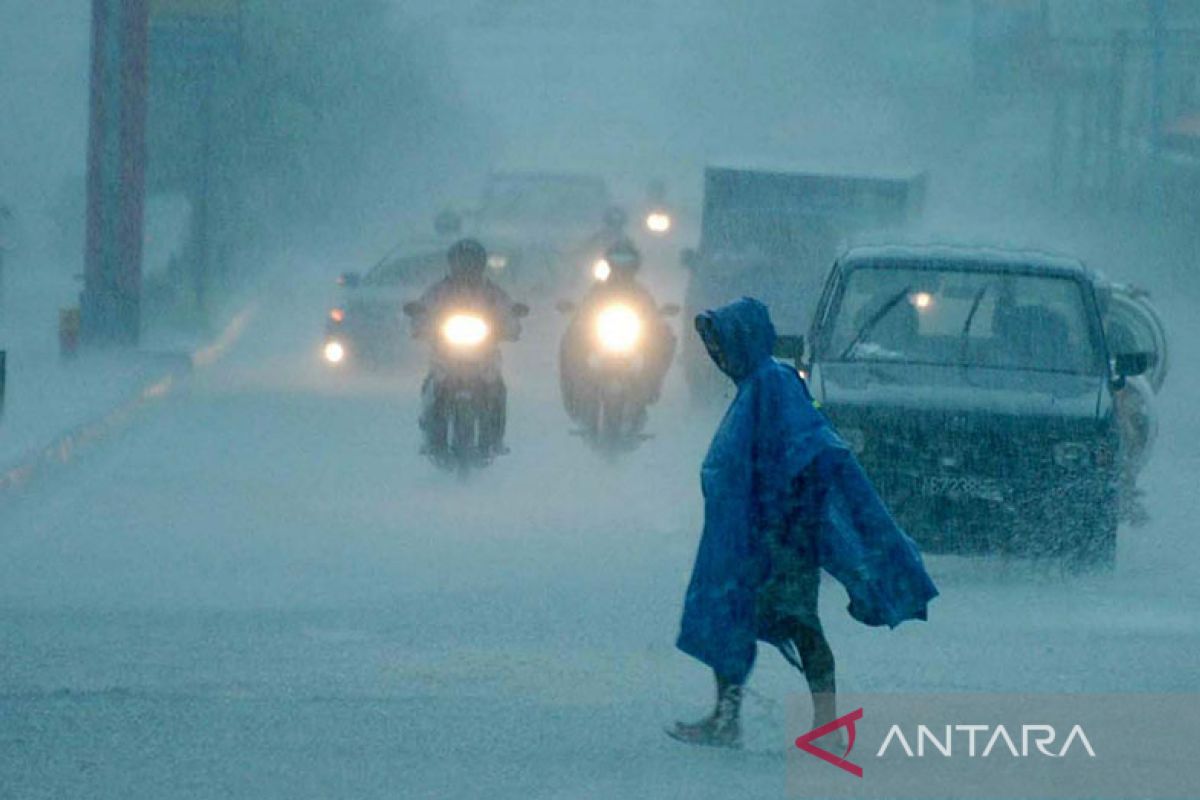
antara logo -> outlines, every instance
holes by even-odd
[[[1053,747],[1058,734],[1053,726],[1041,724],[1022,724],[1016,740],[1004,725],[991,726],[980,724],[958,725],[945,725],[941,738],[927,725],[918,725],[915,739],[917,746],[915,751],[899,725],[894,723],[889,730],[877,754],[880,758],[894,745],[902,750],[907,757],[923,757],[926,753],[926,742],[930,745],[930,752],[950,758],[956,751],[961,754],[964,735],[967,757],[988,757],[999,748],[1007,751],[1012,757],[1025,758],[1038,754],[1052,758],[1062,758],[1077,744],[1090,758],[1095,758],[1095,752],[1082,727],[1077,724],[1073,726],[1057,748]],[[981,742],[986,742],[981,750],[977,745]],[[1036,751],[1031,750],[1031,743]]]
[[[1075,724],[1057,746],[1058,732],[1052,725],[1024,723],[1014,735],[1003,725],[965,724],[945,725],[940,734],[932,727],[922,724],[917,726],[915,736],[906,736],[900,724],[892,724],[875,756],[882,759],[892,747],[910,758],[923,758],[927,752],[945,757],[957,755],[986,758],[1005,751],[1014,758],[1025,758],[1038,755],[1051,758],[1063,758],[1075,747],[1095,759],[1096,754],[1082,726]],[[846,759],[855,745],[857,721],[863,718],[864,710],[860,708],[814,729],[794,740],[796,747],[859,778],[863,777],[863,767]],[[843,728],[847,731],[846,749],[839,755],[818,746],[812,742]]]

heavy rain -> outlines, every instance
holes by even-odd
[[[119,0],[0,0],[0,798],[326,798],[1197,797],[1200,651],[1200,379],[1186,371],[1200,359],[1200,4],[1190,0]],[[1031,775],[1011,785],[961,757],[971,722],[1000,754]],[[1036,761],[1042,729],[1054,724],[1056,772]],[[919,698],[919,719],[893,708]]]

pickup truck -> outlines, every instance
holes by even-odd
[[[1117,537],[1133,450],[1148,446],[1127,436],[1123,413],[1136,386],[1165,378],[1165,337],[1153,342],[1162,330],[1130,310],[1127,293],[1072,259],[1033,253],[978,249],[883,247],[851,249],[830,270],[798,362],[816,401],[853,449],[902,525],[930,552],[993,552],[1055,556],[1072,565],[1111,567],[1116,557]]]

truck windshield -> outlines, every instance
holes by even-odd
[[[1069,278],[992,272],[871,267],[857,267],[848,273],[829,327],[827,352],[837,361],[883,361],[1086,374],[1100,374],[1104,362],[1090,327],[1081,284]]]

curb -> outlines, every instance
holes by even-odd
[[[15,464],[0,471],[0,493],[25,486],[48,469],[68,464],[74,460],[80,451],[103,440],[113,433],[127,426],[142,409],[169,396],[180,379],[198,368],[206,368],[218,362],[240,338],[257,310],[257,304],[251,304],[235,315],[212,343],[187,354],[148,354],[173,362],[165,373],[147,383],[130,398],[113,409],[62,434],[46,446],[32,451],[17,460]]]

